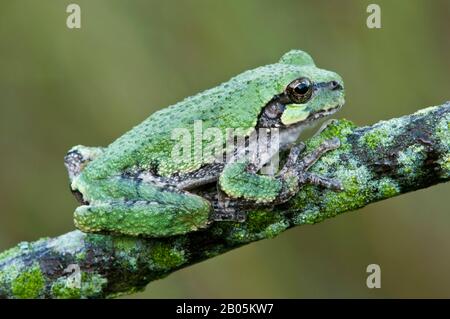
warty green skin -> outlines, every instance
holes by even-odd
[[[89,148],[82,146],[76,146],[71,150],[82,153],[87,159],[80,172],[72,177],[71,186],[72,190],[81,193],[84,201],[90,204],[77,207],[74,217],[76,226],[85,232],[108,232],[155,237],[163,237],[191,232],[209,226],[212,209],[210,202],[202,197],[178,189],[170,188],[133,178],[123,178],[129,172],[151,172],[159,176],[168,177],[195,172],[214,160],[207,156],[199,160],[173,161],[172,150],[176,142],[171,135],[174,129],[186,128],[193,135],[194,121],[202,121],[202,129],[219,128],[226,143],[226,129],[240,129],[241,134],[247,135],[252,132],[264,107],[275,96],[283,92],[288,84],[297,78],[306,77],[315,83],[336,81],[343,87],[342,79],[336,73],[317,68],[309,54],[296,50],[287,53],[276,63],[245,72],[218,86],[188,98],[178,103],[156,112],[140,124],[120,137],[106,148]],[[344,105],[344,90],[337,92],[319,90],[309,101],[302,104],[288,104],[281,117],[282,123],[286,125],[309,123],[312,115]],[[269,193],[268,197],[254,198],[254,185],[241,182],[246,178],[245,174],[236,179],[241,183],[223,183],[222,190],[232,198],[235,193],[241,195],[252,191],[251,198],[256,202],[270,202],[273,192],[280,189],[279,181],[261,179],[256,195]],[[234,174],[237,170],[232,168],[227,170]],[[203,148],[208,141],[202,141]]]

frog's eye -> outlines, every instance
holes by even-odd
[[[293,81],[287,86],[286,91],[287,94],[291,101],[295,103],[305,103],[311,98],[313,89],[313,83],[307,78],[300,78]]]

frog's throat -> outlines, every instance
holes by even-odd
[[[280,149],[283,150],[290,145],[298,140],[298,139],[301,134],[305,129],[310,128],[317,126],[319,122],[318,120],[326,117],[337,112],[342,106],[339,105],[335,107],[326,111],[321,111],[311,115],[303,121],[299,122],[280,128]]]

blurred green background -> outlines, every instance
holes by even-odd
[[[0,251],[20,241],[61,234],[73,229],[72,213],[77,204],[69,191],[68,181],[62,159],[66,151],[75,144],[106,145],[156,110],[223,81],[244,70],[273,62],[289,49],[300,48],[310,53],[320,67],[333,70],[342,75],[346,83],[347,104],[336,117],[344,117],[363,125],[413,112],[426,106],[439,104],[450,99],[450,1],[375,1],[381,6],[382,29],[366,28],[366,7],[371,1],[117,1],[1,0],[0,10]],[[146,291],[132,297],[450,297],[450,216],[448,207],[450,183],[394,198],[313,226],[301,227],[286,232],[275,239],[255,243],[180,271],[148,286]],[[71,1],[81,5],[82,29],[72,31],[66,27],[66,7]],[[382,288],[371,290],[366,287],[366,266],[372,263],[380,264],[382,271]]]

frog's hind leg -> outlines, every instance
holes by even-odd
[[[177,198],[163,191],[153,200],[114,200],[110,202],[94,202],[89,205],[84,205],[77,208],[74,215],[75,225],[81,230],[85,232],[98,232],[115,233],[136,236],[140,235],[148,237],[164,237],[183,234],[206,227],[209,223],[209,217],[211,209],[210,202],[196,195],[188,193],[179,193]]]

